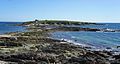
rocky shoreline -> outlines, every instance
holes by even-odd
[[[75,27],[65,27],[66,24],[69,25],[73,24],[78,25],[78,24],[81,25],[81,23],[75,23],[65,22],[67,23],[62,22],[62,24],[61,25],[58,21],[56,26],[56,22],[52,22],[52,23],[45,20],[41,25],[41,23],[37,23],[40,21],[36,20],[27,24],[28,23],[23,23],[22,26],[27,25],[29,30],[28,32],[23,32],[15,33],[17,32],[11,33],[8,34],[12,36],[10,37],[4,37],[0,38],[0,60],[5,62],[7,64],[42,64],[120,64],[120,55],[113,55],[112,52],[104,51],[93,51],[87,50],[87,48],[86,47],[82,47],[78,45],[73,44],[66,41],[62,40],[51,39],[49,33],[56,31],[101,31],[98,29],[83,28]],[[88,23],[82,23],[83,24],[90,24]],[[14,38],[12,37],[13,35],[14,37]],[[46,24],[49,23],[51,24]],[[93,22],[92,24],[94,24]]]

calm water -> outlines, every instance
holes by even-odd
[[[86,45],[91,46],[97,49],[105,49],[109,47],[115,49],[116,49],[117,46],[120,46],[120,32],[56,32],[52,33],[52,35],[53,38],[61,39],[65,39],[70,40],[77,43]],[[91,25],[81,26],[81,27],[96,28],[101,28],[116,29],[120,29],[120,24],[113,24],[109,23],[105,25]],[[119,50],[120,51],[119,49],[116,50]]]
[[[90,25],[82,26],[80,27],[91,28],[98,28],[102,29],[106,28],[111,29],[120,29],[120,23],[105,23],[102,25]]]
[[[22,22],[0,22],[0,34],[2,34],[10,32],[23,31],[24,31],[25,27],[19,26],[13,26],[16,24],[20,24]]]

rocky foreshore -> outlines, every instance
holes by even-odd
[[[74,27],[65,27],[63,26],[64,22],[61,24],[58,22],[57,22],[58,25],[55,24],[56,25],[53,25],[55,23],[53,22],[42,22],[42,25],[37,22],[39,21],[37,19],[35,23],[37,23],[38,24],[33,25],[34,23],[34,22],[24,23],[21,25],[29,25],[29,30],[28,32],[10,33],[8,34],[15,37],[5,37],[0,38],[0,58],[1,62],[0,63],[8,64],[12,63],[10,64],[120,64],[120,55],[113,55],[112,52],[106,51],[93,51],[87,50],[87,48],[86,47],[82,47],[78,45],[73,44],[66,41],[62,40],[51,39],[49,34],[50,32],[59,31],[93,31],[99,31],[99,29],[80,28]],[[80,23],[76,22],[78,23],[72,23],[74,24],[76,25],[80,24],[80,25],[82,24]],[[54,28],[52,27],[48,29],[48,26],[52,26],[55,26]],[[69,25],[73,24],[69,22],[64,23],[67,24],[71,24]],[[49,23],[52,25],[48,25],[47,23]],[[89,24],[87,23],[82,23],[83,24]],[[59,23],[60,25],[61,26],[57,26],[59,25]],[[46,27],[47,25],[47,29]]]

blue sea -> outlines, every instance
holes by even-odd
[[[15,24],[19,24],[23,22],[0,22],[0,34],[2,34],[10,32],[18,32],[25,31],[25,27],[21,26],[15,26]]]
[[[120,46],[120,32],[88,32],[80,31],[78,32],[56,32],[52,33],[52,37],[58,39],[63,39],[69,41],[71,41],[76,44],[87,46],[91,46],[93,48],[92,51],[93,49],[98,50],[106,50],[104,49],[115,51],[120,51],[120,49],[116,47],[119,46]],[[88,25],[80,26],[78,27],[92,28],[96,28],[105,29],[103,28],[112,29],[119,30],[120,28],[120,24],[118,23],[103,23],[105,24],[97,25]]]

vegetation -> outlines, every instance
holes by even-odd
[[[70,21],[58,20],[34,20],[36,21],[32,21],[26,22],[20,25],[25,25],[34,24],[38,23],[36,24],[43,24],[56,25],[54,24],[59,25],[78,25],[91,24],[96,24],[94,23],[84,22],[74,21]]]

